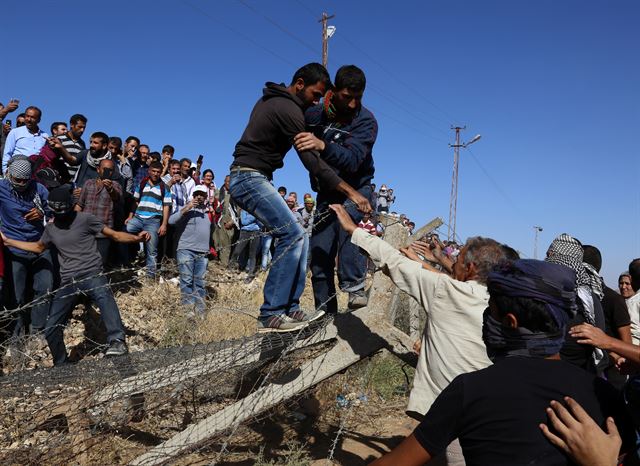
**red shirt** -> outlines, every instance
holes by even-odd
[[[370,220],[366,222],[366,223],[362,221],[359,222],[358,227],[363,229],[367,231],[369,233],[373,235],[377,235],[377,231],[375,226],[371,220]]]

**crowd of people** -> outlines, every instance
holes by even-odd
[[[369,260],[422,306],[427,317],[423,335],[414,345],[419,360],[406,413],[420,422],[414,433],[374,465],[420,465],[431,461],[459,465],[569,464],[596,465],[636,464],[640,418],[640,259],[634,259],[618,281],[619,293],[605,285],[599,273],[603,261],[599,250],[563,233],[550,244],[545,261],[521,259],[513,248],[489,238],[476,236],[461,244],[430,234],[397,251],[382,239],[385,224],[400,223],[412,234],[416,224],[391,209],[397,198],[385,183],[376,191],[372,150],[379,130],[374,115],[361,104],[367,81],[362,70],[352,64],[339,68],[332,83],[325,67],[313,62],[297,70],[289,84],[267,83],[234,150],[228,174],[218,189],[212,169],[202,170],[203,159],[176,158],[174,146],[166,145],[158,153],[132,135],[123,140],[95,130],[86,144],[83,138],[89,119],[74,113],[68,123],[54,121],[48,134],[40,128],[42,110],[30,105],[17,118],[15,127],[5,118],[20,107],[16,99],[2,107],[2,175],[0,182],[0,275],[4,280],[3,307],[14,315],[13,335],[44,335],[56,365],[68,363],[62,330],[81,292],[98,306],[107,331],[107,356],[126,354],[125,331],[104,271],[110,266],[128,266],[141,259],[148,280],[158,280],[161,260],[176,261],[182,302],[194,316],[206,312],[206,279],[209,259],[245,275],[237,278],[250,283],[260,271],[266,274],[257,332],[296,332],[326,314],[338,314],[337,289],[347,293],[349,310],[367,306],[365,279]],[[308,172],[313,192],[302,195],[273,185],[273,176],[292,147]],[[299,302],[310,272],[315,309],[302,309]]]

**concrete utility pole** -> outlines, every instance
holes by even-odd
[[[448,145],[454,148],[454,160],[450,201],[450,207],[447,239],[455,241],[456,235],[457,198],[458,188],[459,153],[459,148],[461,147],[465,148],[479,140],[482,137],[479,134],[473,137],[468,143],[460,143],[460,131],[466,129],[466,126],[452,126],[451,129],[455,130],[456,136],[456,143]]]
[[[334,15],[329,16],[326,12],[322,12],[322,18],[318,21],[322,23],[322,63],[325,68],[327,68],[328,62],[328,40],[330,36],[328,33],[328,20],[333,18],[336,16]]]
[[[534,226],[535,235],[534,240],[534,249],[533,258],[536,259],[538,258],[538,234],[543,231],[543,228],[539,226]]]

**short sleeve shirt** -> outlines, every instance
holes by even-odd
[[[60,227],[54,222],[47,224],[40,240],[47,247],[53,244],[58,251],[60,263],[61,284],[67,284],[73,279],[84,278],[101,273],[102,269],[102,260],[97,248],[96,237],[104,228],[104,224],[94,215],[82,212],[78,212],[69,226],[65,228]]]
[[[497,362],[486,369],[458,376],[437,398],[421,423],[414,432],[417,440],[430,454],[436,455],[443,451],[452,440],[459,438],[467,466],[481,465],[504,466],[544,465],[548,466],[573,464],[560,450],[555,448],[540,432],[538,425],[547,422],[546,408],[551,400],[562,401],[564,396],[570,396],[579,403],[598,425],[603,426],[607,416],[613,416],[625,440],[629,441],[630,426],[621,397],[606,381],[563,361],[516,357],[512,357]]]

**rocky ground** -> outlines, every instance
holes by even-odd
[[[31,338],[12,353],[5,350],[0,388],[5,390],[0,402],[4,415],[0,425],[0,461],[4,464],[125,464],[154,445],[171,437],[188,425],[213,413],[236,400],[249,385],[263,376],[267,368],[259,368],[251,374],[229,371],[199,378],[194,383],[148,393],[144,399],[145,412],[136,412],[133,400],[112,402],[97,409],[78,410],[73,405],[92,389],[108,383],[108,373],[101,373],[91,361],[102,359],[105,337],[97,311],[90,305],[81,302],[76,308],[65,332],[65,340],[72,360],[80,361],[72,371],[79,383],[71,383],[71,372],[40,370],[51,366],[48,350],[42,340]],[[395,444],[409,432],[413,424],[402,414],[411,370],[389,356],[365,361],[237,430],[230,438],[222,464],[275,464],[308,465],[331,457],[335,464],[363,464]],[[180,303],[178,286],[170,272],[159,282],[113,273],[112,282],[128,282],[115,286],[115,294],[127,331],[127,340],[132,356],[149,354],[162,358],[161,348],[189,347],[254,335],[265,275],[260,275],[249,284],[211,262],[207,278],[210,297],[206,316],[193,318]],[[176,464],[209,464],[217,455],[225,437],[220,437],[180,458]],[[45,384],[25,384],[24,391],[17,390],[16,376],[28,380],[26,373],[48,378]],[[302,308],[313,309],[310,283],[302,299]],[[346,294],[338,297],[341,308],[346,306]]]

